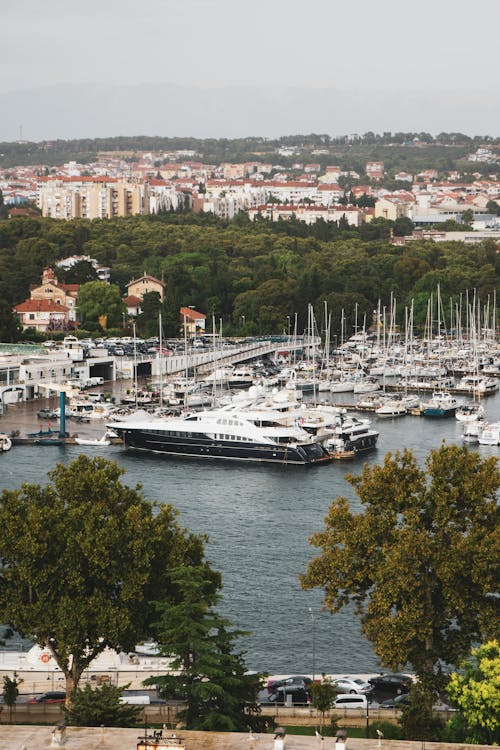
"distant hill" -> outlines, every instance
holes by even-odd
[[[271,85],[274,76],[270,74],[268,85],[260,87],[234,87],[207,89],[167,84],[121,85],[91,84],[61,85],[0,93],[0,141],[13,141],[19,138],[21,124],[23,138],[32,141],[124,135],[156,135],[230,138],[254,135],[273,137],[287,133],[325,133],[332,134],[396,131],[458,132],[496,136],[500,135],[500,92],[456,90],[429,91],[379,92],[368,89],[362,93],[324,89],[285,88]]]

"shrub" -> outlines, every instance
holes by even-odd
[[[123,689],[110,685],[104,684],[100,687],[93,688],[89,683],[82,689],[76,689],[71,695],[71,702],[69,706],[63,708],[67,725],[92,727],[99,726],[128,727],[137,725],[141,710],[140,706],[121,703]]]

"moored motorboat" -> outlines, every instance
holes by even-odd
[[[12,446],[12,441],[10,437],[5,433],[0,433],[0,452],[6,452],[10,450]]]
[[[500,445],[500,423],[498,420],[497,422],[489,423],[485,422],[482,428],[478,434],[478,441],[480,445]]]
[[[448,392],[434,392],[429,402],[422,402],[422,412],[425,417],[441,418],[444,417],[454,416],[456,409],[459,405],[457,399]]]
[[[467,392],[479,396],[486,396],[495,393],[498,389],[498,380],[494,377],[487,377],[475,375],[469,375],[461,378],[457,385],[458,390]]]
[[[367,419],[360,419],[356,417],[339,414],[337,420],[334,430],[334,434],[325,441],[325,447],[330,453],[332,458],[343,457],[351,457],[375,448],[379,436],[379,432],[371,427],[371,422]],[[353,456],[349,455],[352,451]]]
[[[354,387],[353,390],[355,394],[362,393],[366,393],[378,391],[381,387],[380,384],[376,378],[369,376],[358,381],[354,383]]]
[[[109,446],[112,442],[104,435],[100,438],[85,438],[75,437],[75,443],[79,445],[90,446]]]
[[[310,434],[299,425],[286,425],[276,421],[270,413],[255,415],[237,403],[223,408],[199,412],[185,416],[160,418],[147,415],[128,418],[107,425],[122,437],[126,448],[153,452],[180,457],[278,463],[286,465],[298,465],[323,463],[328,462],[329,456],[318,436]]]
[[[391,418],[406,415],[407,411],[407,406],[401,397],[397,393],[394,396],[385,400],[375,411],[375,412],[379,418]]]
[[[456,420],[462,422],[473,422],[484,417],[484,407],[477,403],[464,403],[457,407],[455,414]]]

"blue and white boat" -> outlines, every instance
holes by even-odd
[[[423,402],[421,406],[423,414],[426,417],[440,418],[454,416],[459,403],[455,397],[448,392],[433,392],[431,399],[427,402]]]

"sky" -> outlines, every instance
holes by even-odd
[[[344,92],[377,91],[394,94],[394,111],[396,115],[398,92],[438,92],[449,89],[478,92],[499,99],[498,30],[500,26],[500,0],[415,0],[411,3],[397,0],[195,0],[0,0],[0,94],[49,86],[101,83],[117,85],[170,84],[206,89],[247,86],[316,89],[326,88]]]

